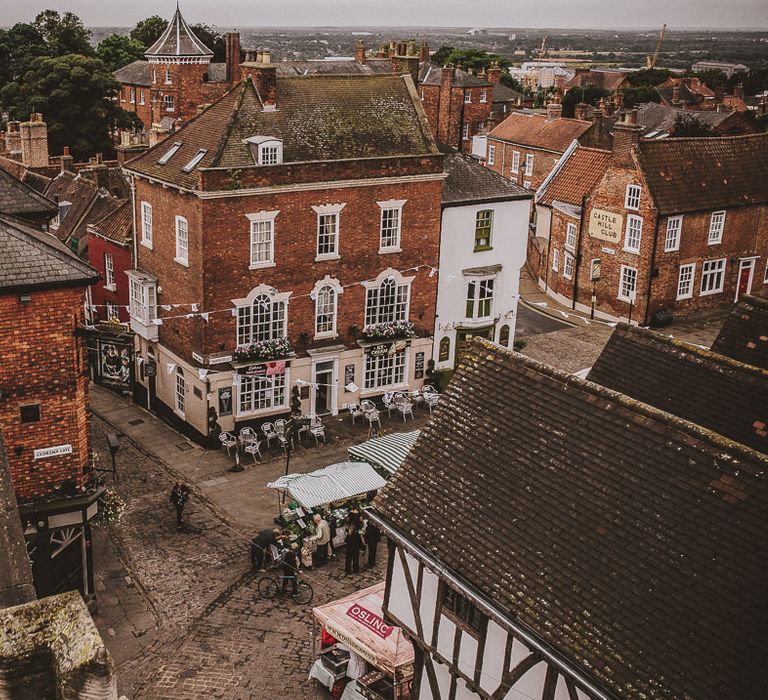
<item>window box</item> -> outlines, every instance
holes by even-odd
[[[292,350],[290,343],[286,337],[265,340],[237,346],[233,353],[233,361],[237,362],[270,361],[285,358]]]
[[[404,339],[415,337],[414,324],[409,321],[388,321],[365,326],[363,330],[363,334],[366,340],[374,341]]]

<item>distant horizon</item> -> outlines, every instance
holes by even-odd
[[[518,26],[514,27],[500,26],[452,25],[414,25],[332,24],[298,25],[277,25],[262,24],[258,25],[237,25],[234,29],[244,29],[253,30],[261,28],[270,29],[302,30],[313,29],[404,29],[420,30],[463,29],[468,30],[475,29],[483,31],[546,31],[569,32],[607,31],[617,31],[626,32],[630,31],[657,32],[661,29],[655,25],[630,27],[608,26],[551,27],[543,26]],[[667,27],[667,32],[703,32],[720,33],[735,32],[768,33],[768,24],[765,28],[745,27],[723,27],[715,28],[703,26],[697,27]],[[134,24],[85,24],[88,29],[133,28]],[[200,22],[215,28],[221,28],[231,26],[205,22]],[[13,25],[0,25],[6,28]],[[192,25],[198,23],[189,21]]]

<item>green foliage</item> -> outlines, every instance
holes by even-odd
[[[527,344],[527,340],[524,338],[518,338],[513,341],[513,349],[518,352],[525,348]]]
[[[670,71],[665,69],[645,69],[628,74],[627,79],[630,86],[635,87],[649,86],[654,87],[666,81],[670,75]]]
[[[622,89],[623,99],[623,106],[630,108],[645,103],[652,102],[659,103],[661,98],[657,90],[653,87],[649,85],[642,85],[637,87],[630,87]]]
[[[726,76],[721,70],[712,69],[690,74],[692,76],[698,77],[700,81],[713,91],[719,88],[725,89],[727,86],[728,80]]]
[[[712,131],[711,127],[701,123],[695,115],[682,113],[677,116],[675,122],[674,133],[675,137],[691,137],[712,136]]]
[[[34,21],[34,26],[42,37],[48,48],[48,55],[53,56],[62,56],[69,54],[94,55],[94,50],[90,42],[92,33],[86,29],[79,17],[71,12],[66,12],[62,15],[53,10],[45,10],[37,15]]]
[[[76,160],[83,161],[100,152],[110,158],[115,152],[109,132],[111,127],[131,119],[114,101],[120,87],[100,59],[76,54],[64,56],[36,58],[21,80],[5,86],[0,94],[0,102],[10,106],[11,118],[26,119],[31,112],[42,112],[48,127],[49,148],[52,153],[61,153],[64,146],[69,146]]]
[[[430,377],[431,383],[437,391],[442,393],[445,389],[454,373],[454,369],[441,369],[433,372]]]
[[[432,63],[441,66],[451,64],[460,66],[464,69],[472,69],[479,72],[482,68],[489,69],[496,61],[500,67],[505,68],[510,65],[510,61],[496,54],[488,53],[483,50],[474,48],[464,49],[457,49],[447,46],[443,46],[433,54],[431,59]]]
[[[525,86],[512,76],[506,71],[504,71],[501,76],[500,81],[505,86],[524,94],[526,93]]]
[[[226,46],[224,37],[209,26],[204,24],[199,23],[189,26],[201,42],[215,53],[211,60],[214,62],[224,62],[226,58]]]
[[[563,99],[563,117],[573,117],[575,113],[575,106],[579,103],[583,102],[590,105],[596,105],[600,99],[608,96],[610,92],[595,85],[590,84],[580,88],[571,88],[565,95]]]
[[[431,58],[431,62],[439,66],[444,66],[448,64],[448,57],[454,52],[454,48],[450,46],[443,45],[436,51],[432,54]]]
[[[100,42],[97,47],[97,55],[104,63],[110,71],[114,71],[134,61],[143,59],[144,50],[144,46],[139,42],[126,36],[121,36],[117,34],[112,34]]]
[[[764,63],[763,65],[752,69],[748,75],[738,74],[728,82],[734,84],[743,83],[745,95],[754,95],[759,94],[768,89],[768,65]]]
[[[47,46],[41,34],[32,24],[24,23],[19,23],[6,30],[0,30],[0,90],[8,84],[19,79],[27,70],[32,61],[36,58],[49,55]],[[4,108],[9,106],[3,103]]]
[[[131,30],[130,35],[131,39],[138,42],[143,45],[145,49],[149,48],[158,39],[168,26],[168,21],[157,15],[155,15],[138,22],[135,27]]]

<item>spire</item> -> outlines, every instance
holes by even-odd
[[[186,22],[181,14],[177,0],[177,7],[173,18],[161,36],[145,53],[145,57],[151,62],[172,62],[177,61],[187,63],[191,62],[208,63],[213,56],[213,52],[199,40]]]

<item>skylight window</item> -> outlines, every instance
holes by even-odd
[[[193,157],[182,169],[185,173],[191,173],[200,162],[207,152],[207,149],[200,149]]]
[[[167,164],[170,159],[179,149],[182,145],[182,142],[177,142],[172,145],[170,149],[163,154],[158,161],[158,164],[163,165]]]

